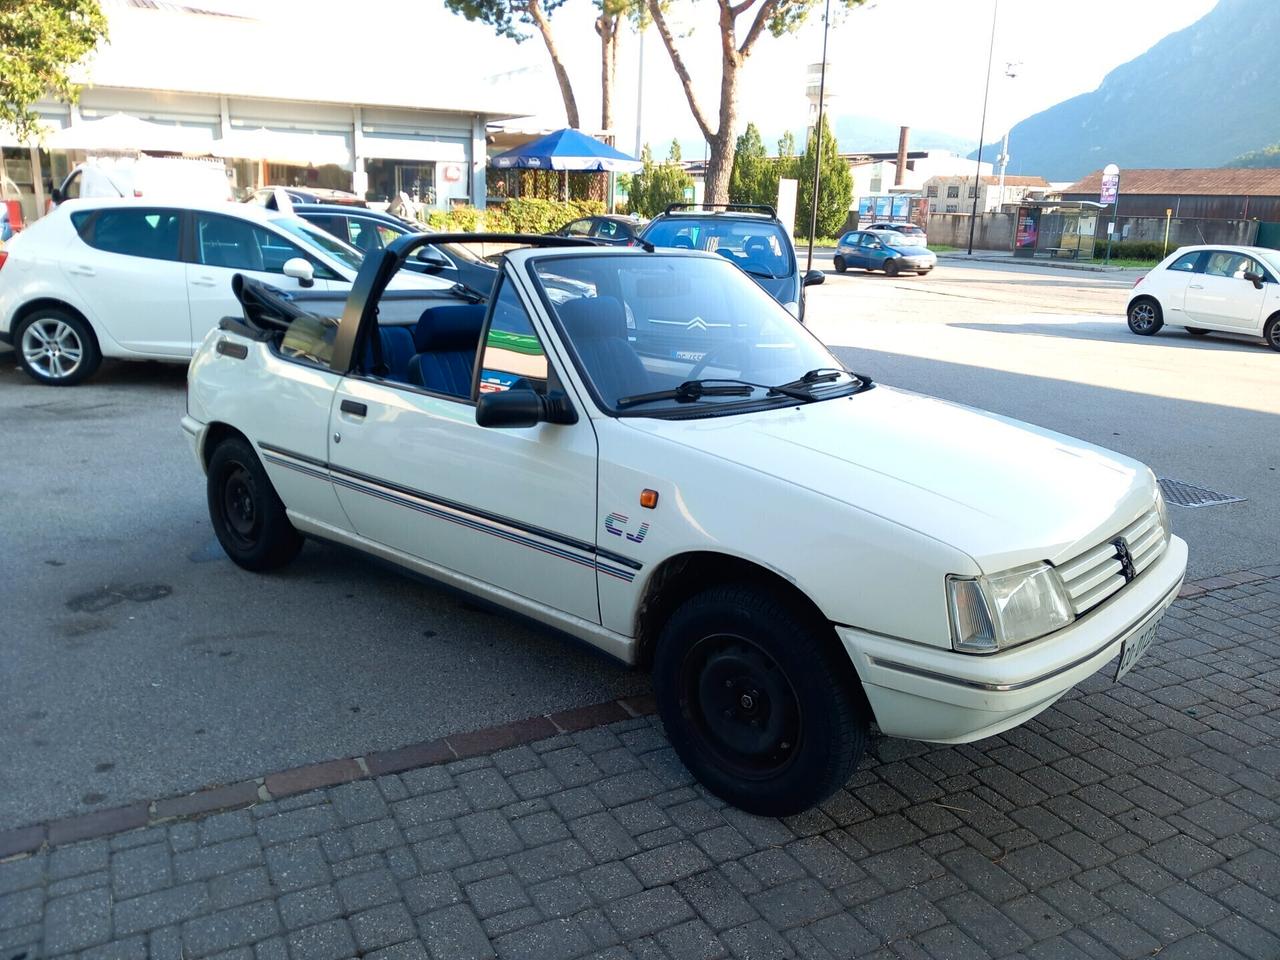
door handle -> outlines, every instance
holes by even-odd
[[[92,267],[84,265],[80,265],[68,268],[68,272],[76,276],[89,277],[95,276],[95,272]]]
[[[205,276],[194,278],[190,281],[193,286],[212,287],[217,286],[217,280],[212,277]]]
[[[1190,284],[1189,289],[1199,290],[1203,289],[1203,284]]]
[[[363,417],[367,415],[367,404],[349,399],[343,399],[340,404],[340,408],[341,412],[351,414],[354,416]]]

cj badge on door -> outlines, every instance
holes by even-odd
[[[604,520],[606,530],[611,534],[620,537],[624,536],[628,540],[637,544],[643,542],[649,530],[649,523],[642,522],[634,533],[629,530],[629,517],[613,511]]]

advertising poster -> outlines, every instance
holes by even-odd
[[[892,219],[896,221],[905,220],[908,218],[911,198],[905,195],[895,195],[892,199]]]
[[[890,196],[879,196],[875,198],[875,214],[877,219],[886,219],[890,217],[892,213],[892,206],[893,198]]]
[[[1018,213],[1015,238],[1015,256],[1033,256],[1038,238],[1039,222],[1041,210],[1037,207],[1020,207]]]
[[[870,196],[859,197],[858,213],[861,220],[874,218],[874,204],[875,198]]]

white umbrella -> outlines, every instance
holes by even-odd
[[[208,153],[212,143],[212,133],[207,129],[159,124],[121,113],[117,113],[104,118],[77,123],[52,133],[45,144],[51,149],[74,150],[156,151],[194,153]]]

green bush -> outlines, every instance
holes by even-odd
[[[599,201],[572,200],[566,201],[521,198],[508,200],[504,204],[491,206],[482,211],[472,207],[461,207],[448,210],[432,210],[427,214],[426,223],[431,229],[439,231],[543,234],[556,230],[572,220],[604,212],[604,204]]]
[[[1113,242],[1111,248],[1111,258],[1116,259],[1160,261],[1165,255],[1165,245],[1162,241],[1129,241]],[[1104,259],[1106,255],[1106,238],[1101,238],[1095,243],[1094,254],[1094,260]],[[1178,245],[1171,242],[1168,249],[1171,253]]]

